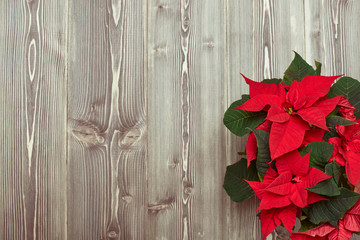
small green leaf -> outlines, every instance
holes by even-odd
[[[253,129],[263,122],[266,116],[266,112],[262,111],[258,112],[252,112],[235,109],[233,108],[241,105],[249,99],[249,95],[243,95],[241,100],[239,100],[231,104],[231,105],[225,113],[223,121],[225,126],[233,133],[238,136],[243,136],[246,134],[250,133],[251,129]]]
[[[298,232],[302,232],[318,227],[319,225],[314,224],[308,220],[308,218],[306,219],[301,221],[301,226],[299,230],[298,231]]]
[[[360,117],[360,112],[358,111],[360,108],[360,95],[359,93],[360,89],[360,85],[359,81],[350,77],[342,77],[332,86],[327,96],[330,98],[343,94],[345,98],[347,98],[351,105],[358,109],[354,112],[356,117]]]
[[[320,75],[321,73],[321,69],[322,65],[319,61],[318,63],[315,59],[315,67],[316,65],[315,75]]]
[[[261,82],[264,83],[272,83],[277,84],[281,83],[282,79],[272,78],[274,79],[265,79]]]
[[[308,212],[309,220],[315,224],[318,224],[322,222],[330,222],[330,224],[336,224],[337,220],[341,219],[348,210],[355,204],[360,197],[360,195],[345,188],[340,188],[340,195],[335,197],[331,197],[328,201],[320,201],[313,204],[309,207]]]
[[[326,118],[326,122],[327,126],[332,127],[330,128],[335,128],[336,125],[341,125],[345,126],[355,124],[357,124],[357,122],[351,121],[349,120],[336,115],[334,115]]]
[[[331,163],[326,164],[325,169],[325,173],[330,176],[333,176],[333,178],[332,178],[336,184],[336,186],[339,182],[340,177],[342,173],[340,165],[337,164],[336,161],[329,162]]]
[[[299,82],[306,76],[313,75],[317,75],[315,71],[312,66],[307,63],[298,53],[294,52],[295,56],[293,60],[287,70],[285,71],[283,79],[284,84],[290,86],[294,80],[299,81]]]
[[[253,130],[255,137],[256,137],[258,150],[256,162],[256,167],[262,179],[263,179],[269,166],[269,164],[268,164],[271,160],[269,146],[269,132],[262,130],[257,129]]]
[[[326,196],[331,197],[337,196],[340,195],[340,192],[338,187],[334,180],[331,178],[314,185],[316,186],[314,186],[306,189],[308,190],[315,193]]]
[[[299,152],[303,156],[307,154],[307,153],[311,151],[310,156],[310,161],[309,166],[312,167],[318,168],[319,170],[324,171],[325,170],[325,166],[328,162],[330,158],[332,155],[334,146],[332,144],[325,142],[314,142],[307,144],[307,146]]]
[[[234,164],[227,167],[223,186],[227,193],[233,201],[237,202],[241,202],[246,200],[253,196],[254,193],[250,186],[243,179],[254,181],[260,181],[257,175],[257,171],[254,162],[247,169],[247,161],[244,157],[241,160]]]

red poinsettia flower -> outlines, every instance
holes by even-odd
[[[263,182],[250,181],[246,181],[254,191],[257,196],[261,201],[258,210],[264,211],[261,221],[263,228],[263,236],[267,236],[271,232],[273,227],[279,225],[286,218],[289,222],[284,225],[290,233],[294,225],[297,209],[297,207],[303,208],[315,202],[322,200],[327,200],[319,195],[311,192],[306,189],[315,185],[320,182],[330,178],[327,174],[315,168],[309,167],[309,162],[310,152],[302,158],[298,151],[293,151],[275,160],[278,173],[270,167],[266,173]],[[286,216],[283,215],[285,210]]]
[[[243,76],[250,87],[250,99],[240,106],[234,108],[247,111],[260,111],[264,110],[268,112],[266,120],[273,122],[270,132],[269,144],[270,148],[271,158],[275,159],[283,155],[300,147],[303,142],[305,136],[305,132],[310,129],[310,125],[318,127],[324,130],[328,130],[325,118],[337,105],[341,97],[339,96],[329,99],[325,96],[328,92],[334,80],[340,76],[333,76],[329,77],[321,76],[307,76],[303,78],[301,82],[294,81],[290,87],[288,87],[281,83],[277,85],[273,84],[255,82]]]
[[[291,204],[287,206],[282,208],[275,208],[267,210],[262,210],[260,214],[260,218],[262,231],[262,239],[265,239],[270,233],[274,231],[277,226],[281,224],[291,233],[296,221],[296,219],[297,207],[293,204]]]
[[[336,130],[340,137],[329,138],[328,142],[334,145],[334,151],[332,156],[329,161],[333,161],[333,158],[340,166],[345,166],[346,172],[349,182],[355,186],[355,187],[359,187],[360,181],[360,124],[353,124],[353,125],[344,126],[340,125],[336,125]],[[360,123],[360,119],[354,121]]]
[[[307,231],[296,233],[291,234],[291,239],[294,240],[316,240],[314,239],[321,240],[347,240],[351,238],[354,232],[360,232],[360,199],[344,216],[344,218],[338,221],[338,229],[327,223],[313,229]]]

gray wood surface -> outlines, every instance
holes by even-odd
[[[67,20],[62,17],[67,15],[67,6],[65,1],[0,1],[0,8],[0,75],[0,94],[1,98],[0,113],[1,124],[0,175],[0,239],[66,239],[66,98],[66,68]]]
[[[0,170],[0,240],[16,239],[74,239],[171,240],[184,239],[236,240],[261,239],[260,223],[255,211],[259,202],[254,198],[242,203],[231,202],[222,187],[226,166],[239,160],[238,152],[244,150],[246,139],[233,136],[222,124],[223,114],[230,104],[249,91],[239,73],[258,81],[266,78],[281,77],[292,58],[294,49],[311,63],[315,59],[323,63],[323,75],[345,74],[360,79],[358,39],[360,35],[360,2],[355,0],[314,1],[308,0],[267,0],[259,1],[237,0],[78,0],[56,1],[34,0],[0,1],[0,117],[1,121]],[[267,239],[277,238],[275,233]]]

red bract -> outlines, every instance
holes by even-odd
[[[315,185],[331,177],[316,168],[309,167],[309,162],[310,152],[302,158],[298,151],[294,151],[282,156],[276,160],[276,166],[279,173],[278,173],[270,167],[269,168],[266,173],[263,182],[247,181],[247,182],[261,201],[258,210],[262,210],[261,220],[263,228],[263,236],[267,236],[278,225],[282,222],[290,233],[295,223],[297,207],[303,208],[315,202],[322,200],[328,200],[305,189]],[[288,223],[284,223],[286,217]]]
[[[343,219],[338,221],[338,229],[327,223],[313,229],[307,231],[296,233],[291,234],[291,240],[313,240],[317,239],[322,240],[328,239],[329,240],[347,240],[351,238],[353,233],[360,231],[360,201],[358,201],[345,215]]]
[[[354,115],[354,111],[355,109],[344,96],[342,96],[338,104],[339,108],[340,106],[339,110],[338,110],[341,116],[349,120],[354,121],[356,120],[356,117]]]
[[[336,130],[340,137],[339,138],[335,137],[329,139],[329,143],[334,144],[334,151],[330,161],[333,161],[333,159],[340,165],[345,167],[347,176],[350,183],[357,187],[360,181],[360,124],[354,124],[346,126],[338,125],[336,126]],[[354,121],[360,123],[360,119]]]
[[[247,111],[261,111],[263,110],[268,112],[266,120],[273,122],[270,131],[270,137],[269,142],[271,158],[275,159],[283,155],[300,147],[303,142],[306,132],[312,125],[328,131],[325,118],[336,106],[342,96],[339,96],[329,99],[325,96],[328,92],[334,80],[340,76],[333,76],[329,77],[321,76],[305,76],[301,82],[294,81],[290,87],[286,87],[283,83],[278,84],[258,83],[244,77],[247,83],[250,87],[250,99],[240,106],[234,108]]]
[[[277,208],[266,210],[262,210],[260,214],[260,216],[262,231],[263,239],[265,239],[276,227],[282,223],[286,229],[290,232],[291,232],[295,224],[296,220],[296,216],[297,208],[295,205],[291,204],[290,205],[283,208]]]
[[[303,208],[312,203],[322,200],[328,200],[305,189],[315,185],[320,182],[332,177],[315,168],[309,167],[309,153],[302,158],[296,150],[283,156],[276,160],[276,166],[279,173],[275,172],[270,166],[267,172],[263,182],[247,181],[250,186],[261,201],[258,210],[264,210],[284,207],[293,204],[298,207]]]

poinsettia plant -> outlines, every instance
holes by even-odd
[[[224,124],[234,134],[241,137],[247,135],[246,151],[238,154],[245,156],[241,160],[227,167],[224,183],[224,188],[233,201],[242,202],[256,195],[260,200],[259,208],[262,234],[264,239],[280,225],[286,228],[292,240],[322,239],[341,240],[350,239],[353,233],[360,233],[360,92],[360,83],[353,78],[341,76],[321,76],[321,63],[315,61],[315,69],[295,52],[295,57],[281,79],[267,79],[257,82],[243,76],[249,87],[249,95],[243,95],[241,99],[232,103],[224,116]],[[296,219],[300,219],[301,227],[298,232],[293,231]]]

